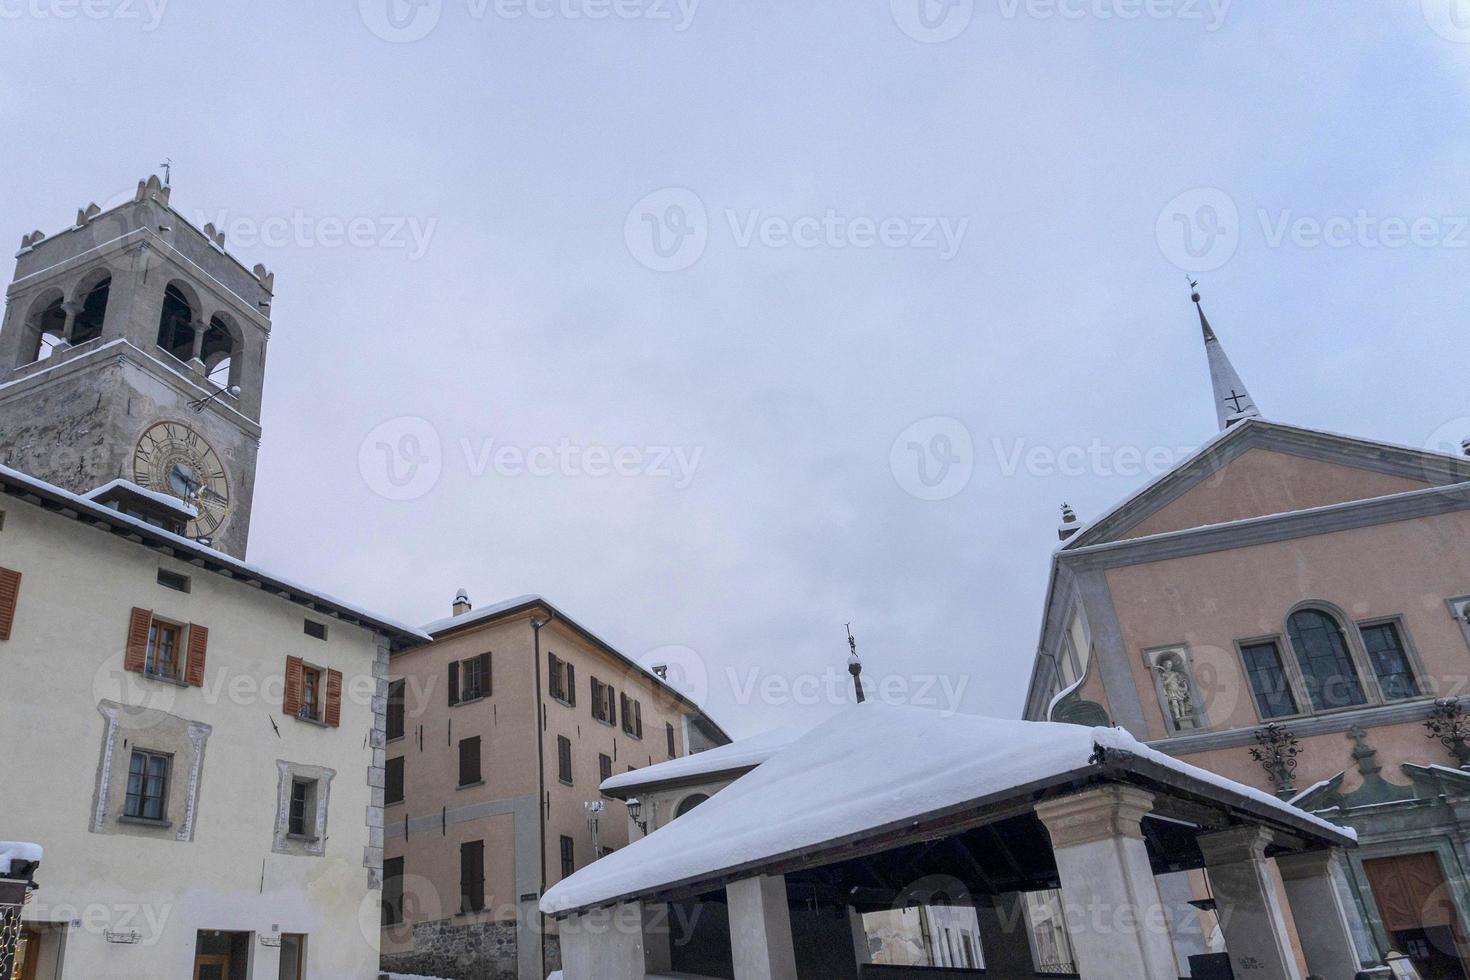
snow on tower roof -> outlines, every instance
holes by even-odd
[[[14,864],[38,863],[43,860],[43,849],[41,845],[28,842],[18,842],[0,841],[0,874],[9,874]]]
[[[1117,780],[1133,774],[1167,779],[1181,791],[1206,796],[1262,822],[1291,828],[1296,834],[1331,844],[1352,843],[1355,834],[1297,809],[1264,792],[1189,765],[1147,747],[1122,730],[951,714],[929,709],[870,703],[849,708],[802,736],[694,810],[640,840],[595,862],[551,888],[541,900],[542,912],[557,915],[683,887],[756,874],[758,869],[840,840],[910,826],[912,821],[951,808],[987,803],[1104,774],[1105,762]]]
[[[804,732],[788,727],[782,727],[719,747],[611,777],[601,784],[602,791],[619,798],[653,786],[698,780],[702,778],[747,771],[767,761],[799,738]]]

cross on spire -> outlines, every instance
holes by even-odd
[[[1197,280],[1190,279],[1191,299],[1196,306],[1206,351],[1212,387],[1214,391],[1218,424],[1222,430],[1248,417],[1258,417],[1260,413],[1255,402],[1225,352],[1210,324],[1203,309]]]

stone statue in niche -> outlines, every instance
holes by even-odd
[[[1191,730],[1201,726],[1194,702],[1193,687],[1188,666],[1183,654],[1177,650],[1160,651],[1152,656],[1150,665],[1156,676],[1159,695],[1171,725],[1176,731]]]

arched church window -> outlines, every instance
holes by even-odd
[[[1319,609],[1303,609],[1293,614],[1288,621],[1288,634],[1313,707],[1318,711],[1364,704],[1366,699],[1341,626],[1333,616]]]
[[[694,794],[681,801],[675,812],[674,817],[676,819],[685,815],[709,799],[708,795],[700,794]]]
[[[111,276],[105,276],[91,287],[85,294],[81,303],[82,309],[77,315],[73,325],[72,336],[72,343],[77,346],[102,336],[103,323],[110,292]]]
[[[170,284],[166,289],[156,344],[178,359],[187,362],[193,357],[194,331],[192,327],[194,315],[188,299],[177,286]]]
[[[238,382],[235,354],[235,336],[228,321],[222,315],[215,315],[211,319],[205,334],[200,356],[205,365],[206,373],[215,384],[225,388]]]

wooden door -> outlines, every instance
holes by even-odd
[[[229,980],[230,968],[230,957],[226,955],[197,955],[193,980]]]
[[[1364,860],[1364,866],[1379,914],[1393,947],[1411,958],[1424,980],[1467,980],[1465,961],[1466,946],[1460,929],[1457,912],[1438,857],[1431,852],[1386,858]]]
[[[34,930],[22,928],[19,935],[12,973],[13,980],[35,980],[40,950],[41,934]]]

